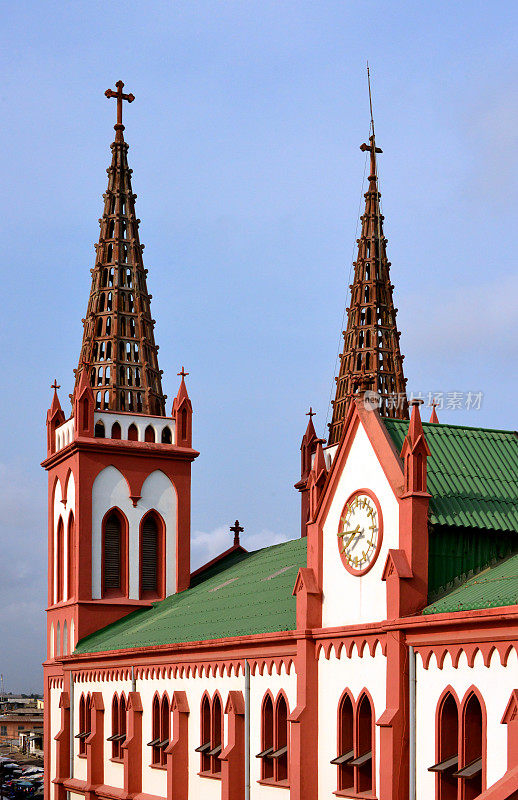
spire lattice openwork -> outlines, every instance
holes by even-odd
[[[376,146],[371,105],[371,133],[368,144],[362,144],[360,150],[370,152],[369,188],[365,195],[365,210],[361,220],[361,236],[358,242],[357,258],[354,264],[354,280],[351,286],[351,296],[340,366],[333,409],[332,421],[329,426],[329,445],[336,444],[339,439],[349,403],[355,394],[367,388],[379,394],[379,409],[382,416],[402,418],[408,418],[408,405],[406,397],[406,380],[403,373],[403,359],[400,350],[395,308],[386,249],[387,240],[383,232],[383,216],[380,209],[380,194],[378,190],[377,155],[383,151]]]
[[[128,146],[123,137],[122,112],[122,100],[133,102],[133,94],[122,94],[123,82],[116,83],[117,91],[107,90],[106,96],[117,98],[117,117],[115,141],[111,144],[112,160],[108,171],[108,186],[104,198],[104,211],[100,224],[100,235],[96,250],[95,266],[92,271],[92,282],[86,317],[79,365],[76,371],[76,388],[84,368],[88,370],[98,410],[128,411],[165,416],[165,397],[162,390],[154,333],[154,323],[150,311],[151,297],[148,293],[142,255],[143,246],[139,242],[138,221],[135,212],[135,198],[131,184],[131,172],[127,159]]]

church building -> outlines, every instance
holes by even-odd
[[[235,521],[233,546],[194,572],[190,565],[191,466],[198,456],[193,411],[182,366],[177,395],[170,404],[163,392],[130,170],[122,120],[123,101],[133,102],[120,81],[105,93],[117,101],[117,122],[90,291],[70,413],[62,411],[57,382],[47,415],[48,529],[47,657],[44,666],[45,714],[45,800],[331,800],[336,797],[376,800],[518,800],[518,435],[514,432],[440,423],[434,406],[431,421],[422,421],[419,401],[407,400],[377,174],[378,148],[372,122],[368,144],[370,171],[328,440],[318,438],[310,412],[301,447],[301,475],[294,488],[300,493],[301,522],[290,541],[249,553],[240,543],[241,526]]]

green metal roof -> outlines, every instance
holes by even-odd
[[[475,575],[460,586],[440,599],[426,607],[422,613],[429,614],[498,607],[518,604],[518,553],[506,560]]]
[[[270,632],[293,630],[296,626],[296,600],[292,593],[299,568],[307,565],[306,538],[289,541],[253,552],[233,554],[199,575],[188,590],[170,596],[147,609],[139,610],[81,640],[74,651],[77,654],[216,639]]]
[[[438,525],[505,531],[518,531],[518,436],[516,432],[431,423],[423,423],[424,433],[432,455],[428,460],[428,490],[432,496],[430,503],[431,522]],[[385,425],[396,447],[400,453],[408,428],[408,420],[384,419]]]

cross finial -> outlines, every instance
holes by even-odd
[[[60,385],[57,384],[57,380],[55,378],[53,383],[50,388],[53,389],[55,390],[53,391],[57,391],[57,389],[61,388]]]
[[[234,546],[238,546],[240,543],[240,536],[239,538],[240,533],[244,531],[243,527],[239,525],[239,522],[236,518],[234,525],[230,527],[230,531],[234,533]]]
[[[135,98],[133,94],[124,94],[122,90],[125,84],[120,80],[116,82],[117,91],[115,91],[108,89],[104,92],[107,98],[117,98],[117,122],[114,127],[117,132],[121,132],[125,129],[122,123],[122,102],[125,100],[130,103],[134,101]]]
[[[182,377],[183,379],[191,373],[186,372],[184,368],[184,366],[182,366],[181,370],[177,375]]]
[[[316,412],[313,411],[311,405],[308,412],[306,412],[306,415],[310,417],[310,421],[312,418],[312,417],[316,415]]]

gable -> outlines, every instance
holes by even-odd
[[[329,627],[382,620],[387,617],[386,586],[382,580],[383,570],[388,550],[399,548],[399,504],[384,469],[373,447],[363,423],[360,419],[345,459],[334,464],[333,493],[322,522],[322,536],[323,558],[322,571],[323,593],[322,626]],[[364,490],[377,501],[380,513],[381,541],[378,551],[368,571],[359,576],[347,570],[340,555],[338,534],[340,522],[346,502],[359,490]],[[340,450],[335,458],[340,460]]]

